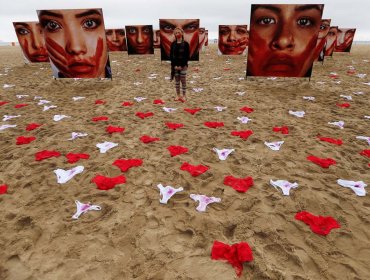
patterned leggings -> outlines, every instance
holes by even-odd
[[[180,95],[180,82],[181,80],[182,88],[182,92],[184,96],[186,93],[186,78],[187,68],[186,66],[181,70],[175,70],[175,83],[176,91],[177,95]]]

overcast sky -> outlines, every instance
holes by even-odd
[[[209,31],[209,38],[217,38],[218,24],[249,24],[250,18],[250,10],[251,4],[266,3],[288,4],[305,3],[325,4],[323,18],[328,18],[332,19],[332,25],[337,25],[344,28],[357,28],[355,40],[360,41],[370,41],[370,21],[368,16],[370,9],[370,0],[342,0],[308,1],[294,0],[296,1],[282,0],[279,1],[271,0],[260,1],[234,0],[126,0],[0,0],[0,41],[17,41],[12,22],[17,21],[33,21],[37,20],[36,10],[40,9],[91,8],[103,8],[104,19],[106,28],[118,28],[127,25],[145,24],[153,25],[154,29],[158,28],[159,23],[158,19],[173,18],[200,18],[201,27],[206,27]]]

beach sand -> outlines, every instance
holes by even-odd
[[[0,107],[0,119],[5,115],[22,115],[9,121],[1,121],[0,125],[13,124],[18,126],[0,131],[0,185],[7,184],[8,192],[0,196],[0,279],[238,279],[234,269],[229,263],[210,259],[214,240],[229,244],[247,242],[253,251],[254,261],[244,263],[241,279],[370,279],[370,196],[359,197],[350,189],[339,186],[336,179],[370,182],[370,159],[359,154],[370,146],[364,141],[355,136],[370,136],[370,120],[363,117],[370,114],[370,86],[362,83],[370,81],[370,58],[370,46],[354,46],[351,54],[335,54],[323,64],[315,64],[312,79],[288,79],[244,78],[246,57],[218,57],[215,45],[211,45],[198,61],[190,64],[188,72],[188,102],[174,102],[174,83],[166,79],[170,74],[169,63],[161,62],[158,49],[154,56],[128,56],[122,53],[110,53],[113,81],[85,80],[53,80],[49,64],[24,65],[20,47],[0,47],[0,100],[10,102]],[[342,226],[326,236],[317,235],[304,223],[295,219],[295,213],[307,211],[315,215],[332,216]],[[107,191],[100,190],[90,181],[97,175],[112,177],[124,175],[127,182]],[[222,183],[228,174],[238,178],[252,177],[255,183],[246,193],[240,193]],[[53,169],[69,169],[78,165],[84,166],[85,170],[64,184],[58,184]],[[222,198],[221,202],[210,204],[204,214],[196,211],[197,203],[188,196],[193,193]],[[167,204],[159,204],[160,195],[157,187],[159,183],[185,189],[172,197]],[[299,187],[286,196],[269,184],[270,179],[297,182]],[[141,158],[144,164],[124,172],[112,164],[115,159]],[[206,165],[210,169],[196,178],[179,169],[184,162]],[[76,220],[71,219],[76,210],[75,200],[101,206],[101,211],[89,211]],[[335,159],[337,164],[325,169],[307,160],[308,155]],[[63,155],[35,162],[35,153],[43,150],[56,150]],[[90,158],[73,164],[67,163],[66,153],[89,153]],[[167,148],[171,145],[182,145],[190,150],[186,153],[172,158]],[[235,148],[225,161],[220,161],[213,149]],[[95,144],[110,141],[120,145],[101,154]],[[230,135],[233,130],[252,130],[253,134],[246,140]],[[25,145],[16,145],[17,136],[35,136],[37,140]],[[317,135],[343,140],[343,145],[338,146],[318,140]],[[108,125],[125,127],[124,133],[108,134],[105,130]],[[279,152],[265,146],[264,142],[285,141]],[[144,144],[138,139],[144,134],[154,137],[160,137],[160,141]],[[44,112],[36,96],[58,107]],[[171,130],[165,126],[165,122],[184,123],[183,129]],[[289,135],[284,135],[271,129],[276,126],[289,126]],[[211,129],[203,124],[208,121],[225,123],[223,127]],[[69,141],[72,132],[86,132],[88,136]],[[154,116],[143,119],[136,117],[135,112],[153,112]],[[29,123],[44,124],[33,132],[24,130]],[[288,114],[289,110],[306,112],[305,117],[299,118]],[[344,130],[327,123],[339,120],[345,121]],[[184,112],[183,108],[203,108],[195,115]],[[57,122],[52,119],[57,113],[71,116]],[[109,121],[93,122],[92,117],[107,116]],[[236,117],[247,116],[252,120],[243,125]],[[173,113],[164,112],[162,106],[177,108]],[[239,110],[245,106],[255,109],[251,114]],[[153,105],[154,99],[163,99],[165,105]],[[134,102],[133,106],[121,107],[123,101]],[[350,108],[340,108],[337,103],[350,103]],[[339,95],[352,95],[353,101],[347,101]],[[22,102],[30,105],[18,109],[13,107]],[[347,74],[349,66],[355,67],[355,74]],[[314,96],[316,101],[304,100],[302,96]],[[228,107],[221,112],[215,111],[214,106]],[[337,79],[329,78],[331,71],[339,74]],[[133,97],[146,97],[142,102],[135,101]],[[82,96],[86,98],[73,102],[74,96]],[[97,99],[105,100],[105,104],[95,105]],[[4,90],[3,84],[16,85]],[[21,100],[15,95],[29,95]],[[356,74],[368,74],[360,79]]]

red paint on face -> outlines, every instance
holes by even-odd
[[[219,28],[219,49],[222,54],[227,55],[240,55],[244,52],[248,45],[249,38],[248,29],[246,25],[220,25]]]
[[[65,10],[45,10],[39,11],[39,20],[43,28],[49,53],[52,62],[56,67],[58,71],[58,76],[70,78],[105,78],[105,67],[108,59],[107,46],[105,35],[104,22],[101,9],[67,9]]]
[[[329,32],[330,28],[330,24],[331,20],[329,19],[323,19],[321,22],[319,34],[317,42],[314,57],[316,62],[319,58],[320,54],[323,50],[326,43],[326,38]]]
[[[327,45],[326,48],[325,56],[332,56],[333,53],[335,48],[337,37],[338,29],[339,28],[335,26],[331,26],[328,34],[326,38]]]
[[[95,61],[95,65],[99,65],[99,62],[101,57],[103,53],[103,39],[101,38],[99,38],[97,42],[96,50],[96,54],[93,57],[93,58]]]
[[[51,47],[48,48],[51,58],[53,62],[56,66],[66,77],[81,78],[86,78],[93,77],[97,76],[104,48],[104,40],[100,37],[97,41],[96,47],[96,51],[94,55],[88,58],[82,59],[77,59],[76,56],[72,55],[64,50],[64,48],[50,38],[46,38],[47,45]]]
[[[189,40],[190,50],[190,56],[191,58],[194,54],[199,52],[199,32],[197,31],[193,33],[190,38],[192,38]],[[185,35],[184,37],[186,38],[187,36]]]
[[[249,46],[248,65],[248,73],[252,76],[273,76],[296,77],[305,77],[312,66],[314,53],[321,21],[322,6],[318,5],[255,5],[251,18],[251,41]]]
[[[108,29],[110,30],[106,30],[106,35],[107,43],[109,51],[127,51],[126,41],[126,37],[124,31],[124,29]]]
[[[337,52],[349,52],[353,41],[356,29],[344,29],[340,28],[338,31],[337,39],[335,49],[334,51]]]
[[[153,45],[153,33],[152,26],[146,25],[138,25],[136,26],[126,26],[126,35],[128,43],[128,50],[129,54],[138,54],[142,55],[147,54],[151,54],[154,52]]]
[[[18,40],[26,58],[32,63],[36,62],[48,62],[49,60],[48,54],[45,45],[44,39],[42,34],[42,30],[38,22],[21,22],[17,23],[13,23],[16,30]]]

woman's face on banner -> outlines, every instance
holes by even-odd
[[[184,41],[188,42],[190,47],[190,58],[196,53],[198,53],[199,39],[199,20],[191,20],[193,19],[185,20],[168,19],[164,20],[160,20],[160,24],[161,44],[168,58],[170,54],[171,43],[175,40],[174,32],[174,28],[179,27],[184,30]]]
[[[33,63],[36,62],[48,62],[49,60],[48,54],[46,48],[42,30],[41,25],[37,22],[16,22],[13,23],[17,36],[20,45],[27,60]]]
[[[323,19],[321,22],[319,34],[316,45],[315,53],[314,57],[316,61],[319,57],[325,45],[326,39],[326,37],[328,33],[330,28],[330,24],[331,20],[329,19]]]
[[[330,29],[330,26],[331,20],[325,19],[321,21],[320,29],[318,39],[321,40],[319,39],[324,39],[327,35]]]
[[[345,29],[339,28],[338,30],[337,39],[336,43],[335,52],[344,52],[349,51],[349,49],[351,45],[352,44],[356,29]]]
[[[106,37],[109,51],[123,51],[127,50],[126,43],[125,29],[107,29],[105,35],[106,33]]]
[[[333,51],[336,44],[338,29],[338,27],[337,26],[333,26],[331,27],[330,28],[328,34],[326,38],[327,45],[326,48],[325,56],[331,55]]]
[[[249,37],[247,25],[219,25],[219,48],[220,52],[224,55],[240,55],[244,52],[248,45]]]
[[[150,25],[144,25],[142,26],[126,26],[126,30],[128,43],[128,46],[132,48],[135,55],[136,54],[152,54],[153,52],[153,33],[152,26]]]
[[[49,55],[53,63],[64,76],[70,78],[105,78],[105,68],[108,58],[103,17],[101,9],[87,9],[85,10],[43,10],[39,11],[39,19],[44,31],[46,44]]]
[[[201,49],[205,42],[206,33],[205,32],[205,28],[199,28],[199,49]]]
[[[153,42],[154,48],[160,48],[160,30],[154,30],[153,35]]]
[[[253,5],[251,19],[251,42],[249,46],[248,65],[248,72],[255,76],[273,76],[296,77],[304,77],[312,66],[314,53],[321,22],[321,18],[323,5]]]

